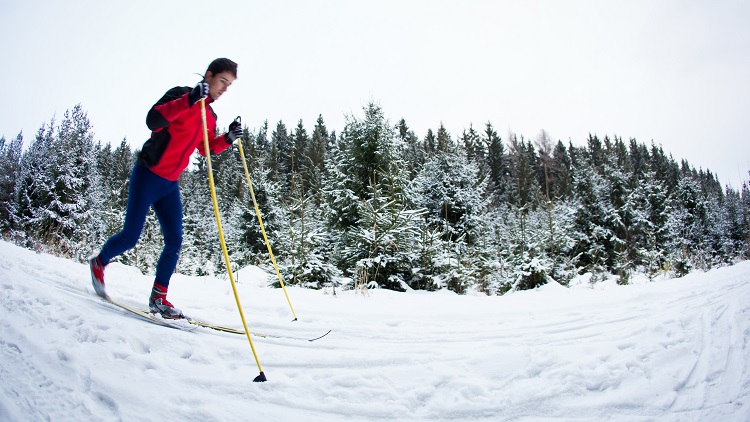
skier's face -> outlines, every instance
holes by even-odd
[[[214,75],[210,71],[206,73],[205,81],[209,83],[209,94],[213,100],[217,100],[228,88],[233,82],[236,78],[233,74],[228,71],[221,72]]]

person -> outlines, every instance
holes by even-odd
[[[108,239],[97,256],[92,257],[89,262],[93,286],[99,297],[108,298],[105,288],[104,271],[110,260],[136,246],[144,225],[148,210],[152,207],[159,222],[163,236],[164,246],[157,263],[154,282],[148,304],[150,312],[161,314],[164,318],[176,319],[184,317],[181,311],[166,299],[171,275],[175,271],[182,242],[182,206],[178,181],[180,174],[188,166],[193,152],[197,150],[201,155],[205,155],[200,100],[204,98],[206,106],[206,120],[210,150],[214,153],[219,153],[230,147],[242,134],[241,124],[236,120],[230,125],[227,133],[216,136],[216,116],[209,104],[222,96],[237,77],[237,64],[226,58],[219,58],[210,63],[202,80],[194,87],[176,87],[171,89],[148,111],[146,122],[152,134],[144,144],[130,175],[130,182],[124,223],[121,231]]]

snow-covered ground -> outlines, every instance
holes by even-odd
[[[451,293],[371,291],[365,295],[352,292],[327,292],[290,288],[289,295],[300,321],[294,322],[282,290],[264,287],[265,278],[256,268],[240,271],[238,290],[251,331],[299,337],[312,336],[333,330],[326,338],[313,342],[275,338],[252,338],[268,382],[252,383],[259,372],[246,337],[199,328],[189,333],[149,324],[96,298],[90,285],[88,267],[73,261],[37,254],[0,241],[0,421],[52,420],[197,421],[552,421],[750,421],[750,262],[678,279],[624,286],[605,284],[567,289],[554,285],[502,297],[458,296]],[[175,275],[169,299],[191,316],[220,324],[242,327],[228,280]],[[114,263],[107,268],[108,290],[113,297],[144,308],[153,280],[133,268]]]

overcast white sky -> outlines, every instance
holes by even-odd
[[[267,118],[272,129],[280,119],[291,129],[301,118],[309,133],[321,113],[329,130],[342,131],[346,114],[361,116],[361,107],[371,100],[379,103],[393,124],[403,117],[420,138],[443,123],[455,139],[471,124],[480,131],[489,120],[505,140],[509,130],[533,139],[543,128],[556,140],[584,145],[589,132],[660,144],[676,158],[715,172],[723,184],[731,183],[736,189],[750,177],[750,0],[512,1],[185,1],[78,1],[0,0],[0,77],[3,102],[0,106],[0,134],[12,139],[21,129],[28,144],[40,126],[81,102],[93,125],[96,139],[119,144],[124,137],[136,148],[149,136],[144,117],[152,104],[174,85],[194,85],[212,59],[226,56],[239,63],[239,79],[214,106],[223,127],[238,115],[254,130]]]

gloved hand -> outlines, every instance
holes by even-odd
[[[226,143],[232,144],[234,141],[242,136],[243,132],[240,119],[238,118],[233,121],[229,126],[228,131],[226,135]]]
[[[203,81],[197,84],[188,95],[189,106],[191,107],[201,99],[207,98],[209,91],[209,86],[207,82]]]

